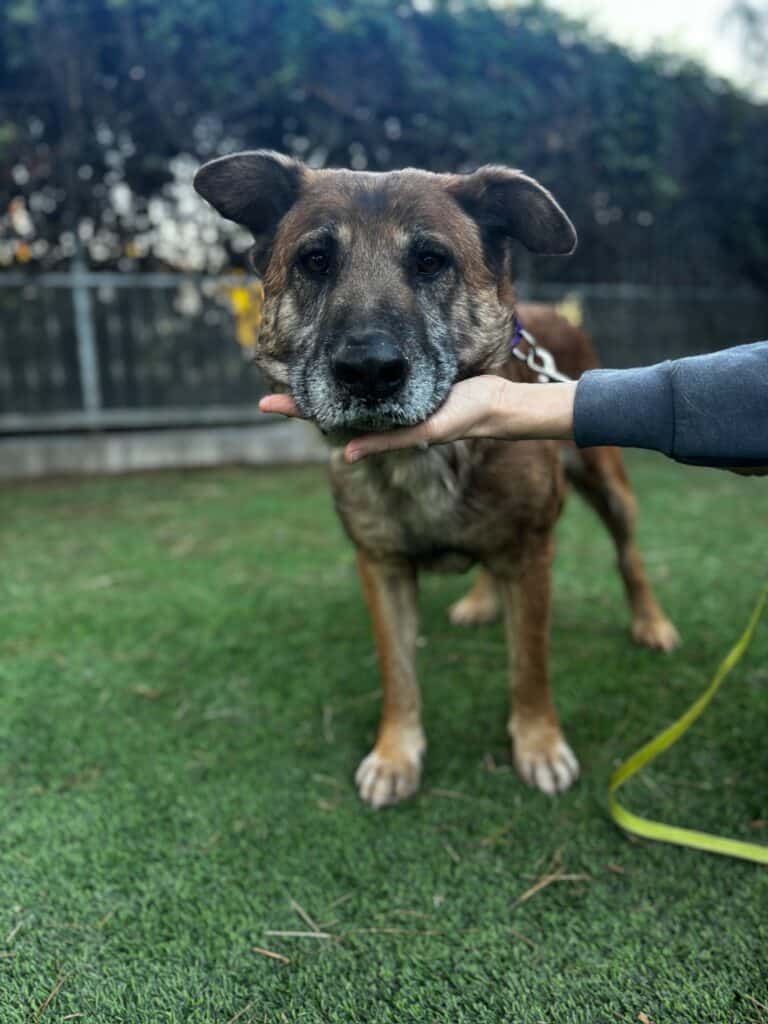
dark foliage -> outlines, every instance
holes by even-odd
[[[183,259],[184,244],[208,253],[221,248],[220,229],[205,219],[193,231],[184,192],[196,161],[241,147],[269,146],[320,164],[341,164],[376,170],[411,165],[454,170],[503,161],[536,176],[555,193],[578,227],[581,246],[573,259],[538,261],[536,274],[545,277],[684,283],[768,282],[768,111],[690,62],[660,54],[638,59],[538,3],[504,9],[479,0],[462,3],[376,0],[126,0],[7,0],[0,15],[0,199],[3,211],[15,198],[3,260],[61,261],[72,252],[74,227],[86,219],[85,235],[93,262],[120,265],[206,265],[207,256]],[[188,226],[181,245],[158,244],[160,218]],[[115,210],[114,186],[125,182],[131,200]],[[148,200],[162,194],[166,204],[152,213]],[[174,171],[180,188],[168,189]]]

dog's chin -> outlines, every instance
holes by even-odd
[[[323,415],[310,416],[331,445],[344,445],[351,440],[366,434],[379,433],[420,424],[435,412],[442,405],[442,400],[426,410],[410,410],[397,406],[378,409],[374,407],[359,408],[352,410],[334,409]]]
[[[321,431],[331,445],[345,445],[351,440],[362,435],[387,432],[405,426],[415,425],[420,420],[409,420],[405,418],[395,418],[387,416],[369,416],[346,419],[335,419],[329,422],[315,421]]]

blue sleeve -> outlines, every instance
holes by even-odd
[[[684,463],[725,467],[768,465],[768,342],[759,342],[710,354],[669,361],[649,367],[625,370],[596,370],[585,373],[577,385],[574,409],[574,436],[577,446],[612,445],[653,449]]]

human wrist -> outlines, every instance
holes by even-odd
[[[577,385],[576,381],[542,385],[546,392],[545,397],[549,399],[545,413],[544,425],[546,429],[544,436],[559,440],[569,440],[573,438],[573,421],[575,397]]]
[[[489,434],[500,439],[518,440],[527,439],[571,439],[573,435],[573,412],[577,382],[538,384],[519,383],[506,381],[497,389],[492,406],[492,428]]]

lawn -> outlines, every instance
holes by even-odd
[[[424,584],[420,670],[430,745],[422,793],[406,805],[376,813],[359,803],[352,784],[354,769],[373,741],[377,717],[376,670],[350,549],[336,522],[321,469],[223,470],[5,486],[0,496],[2,627],[0,634],[0,1024],[72,1021],[87,1024],[431,1023],[768,1022],[768,869],[625,837],[606,817],[606,785],[613,766],[689,704],[742,628],[767,570],[768,486],[767,481],[674,466],[657,457],[636,455],[629,464],[641,502],[641,541],[657,592],[685,638],[682,650],[667,658],[633,647],[609,541],[589,511],[574,497],[560,525],[553,632],[553,675],[559,708],[584,772],[576,788],[555,801],[524,787],[511,770],[505,734],[505,653],[500,625],[462,632],[448,626],[444,610],[468,582],[458,577],[429,577]],[[767,841],[768,625],[762,624],[750,653],[695,730],[624,792],[628,805],[642,813],[746,839]]]

